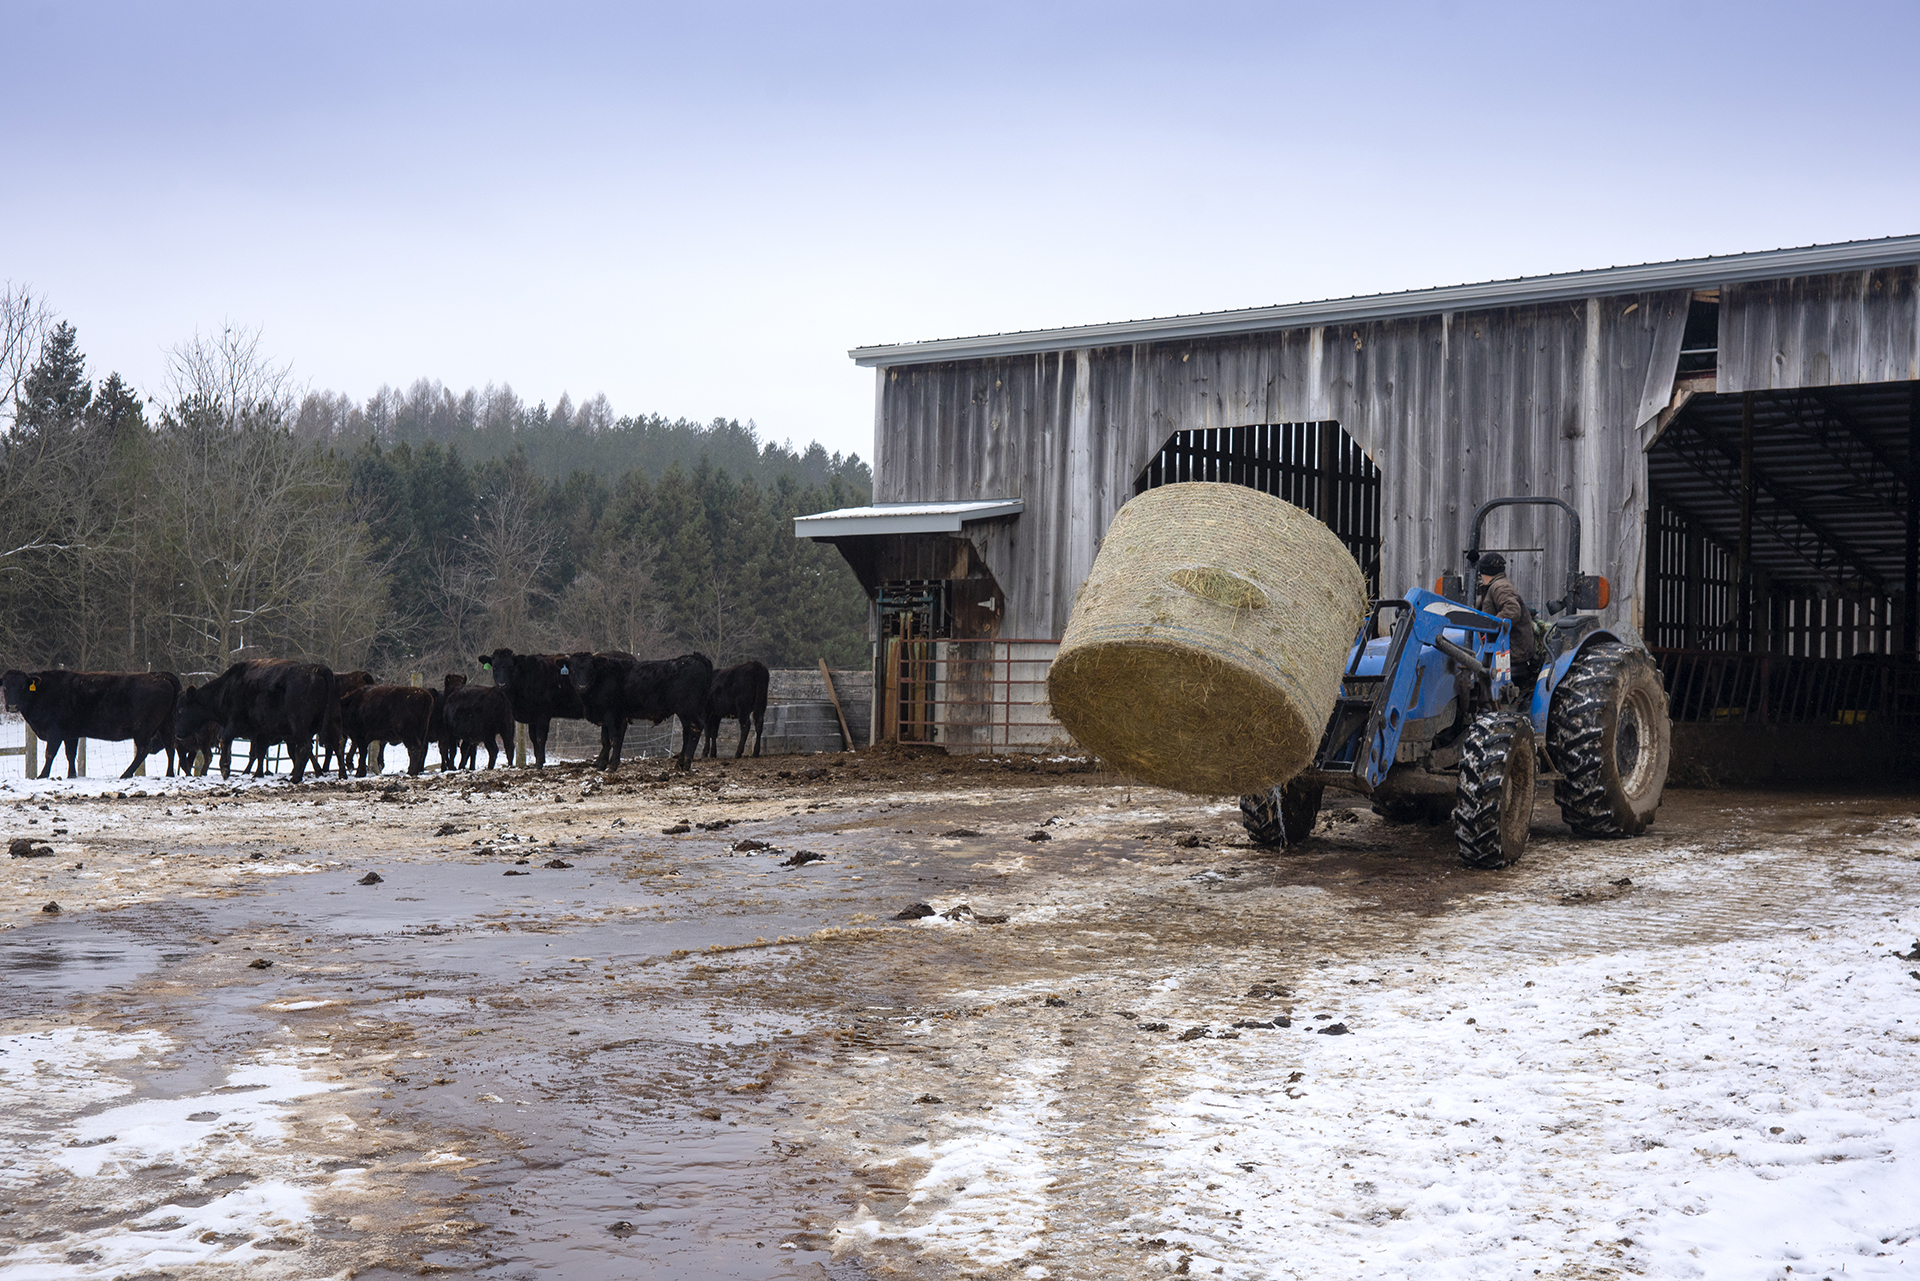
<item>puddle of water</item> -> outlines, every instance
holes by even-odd
[[[164,952],[161,945],[145,943],[75,923],[48,922],[0,933],[0,981],[13,995],[12,999],[35,998],[104,990],[129,984],[166,961],[181,959],[186,954],[177,950]]]
[[[244,941],[275,966],[167,1001],[166,1022],[182,1048],[167,1063],[133,1071],[144,1093],[222,1072],[234,1045],[297,1042],[319,1058],[385,1051],[347,1070],[348,1081],[378,1087],[379,1115],[438,1134],[503,1136],[478,1187],[468,1175],[419,1175],[418,1196],[465,1191],[480,1229],[470,1241],[426,1260],[459,1275],[519,1277],[858,1278],[864,1273],[813,1248],[780,1249],[823,1204],[795,1204],[773,1140],[784,1133],[767,1095],[729,1092],[767,1068],[780,1041],[815,1026],[823,1011],[781,986],[782,952],[755,950],[706,957],[703,950],[804,935],[889,899],[929,892],[904,869],[891,887],[871,870],[855,902],[838,867],[774,874],[768,861],[682,850],[687,883],[666,888],[620,853],[569,856],[574,868],[515,867],[506,860],[413,864],[355,860],[353,867],[301,877],[265,878],[234,895],[197,901],[183,918],[179,907],[95,913],[86,928],[63,922],[0,934],[0,969],[38,976],[52,1001],[132,983],[196,954],[183,939]],[[699,989],[660,1000],[625,982],[678,950],[716,974],[765,973],[756,993],[713,1004]],[[372,887],[355,884],[371,868],[384,879]]]

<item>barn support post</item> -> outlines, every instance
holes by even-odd
[[[1751,582],[1752,526],[1754,499],[1754,427],[1755,393],[1750,390],[1743,393],[1740,461],[1741,477],[1738,557],[1734,577],[1737,596],[1737,647],[1743,651],[1752,649],[1752,586]]]
[[[87,740],[84,736],[78,740],[77,762],[76,767],[79,777],[87,777]]]
[[[1920,657],[1920,380],[1909,384],[1906,472],[1905,546],[1902,654]]]

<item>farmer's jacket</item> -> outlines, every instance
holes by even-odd
[[[1510,620],[1513,658],[1516,663],[1532,663],[1536,653],[1535,637],[1532,616],[1518,590],[1505,574],[1494,575],[1480,590],[1476,603],[1477,610]]]

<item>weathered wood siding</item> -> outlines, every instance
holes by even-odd
[[[1805,277],[1727,286],[1720,295],[1718,392],[1729,392],[1905,381],[1920,378],[1920,268],[1905,266],[1842,274]]]
[[[1586,566],[1615,578],[1615,616],[1631,620],[1637,603],[1646,501],[1641,427],[1668,403],[1690,292],[1679,290],[1493,311],[880,369],[876,437],[876,498],[886,502],[1019,496],[1027,501],[1020,519],[972,526],[968,531],[1009,597],[1004,636],[1058,637],[1105,529],[1148,460],[1175,431],[1336,419],[1383,471],[1383,590],[1395,592],[1456,565],[1473,507],[1490,496],[1524,494],[1561,496],[1581,511],[1587,531]],[[1491,542],[1537,546],[1553,526],[1528,513],[1490,530]],[[1564,570],[1556,553],[1547,564],[1554,578]]]

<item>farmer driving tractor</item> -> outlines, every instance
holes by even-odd
[[[1478,591],[1475,607],[1480,611],[1510,620],[1513,683],[1530,696],[1540,668],[1532,614],[1518,590],[1506,573],[1507,566],[1503,555],[1498,552],[1487,552],[1477,561]]]

